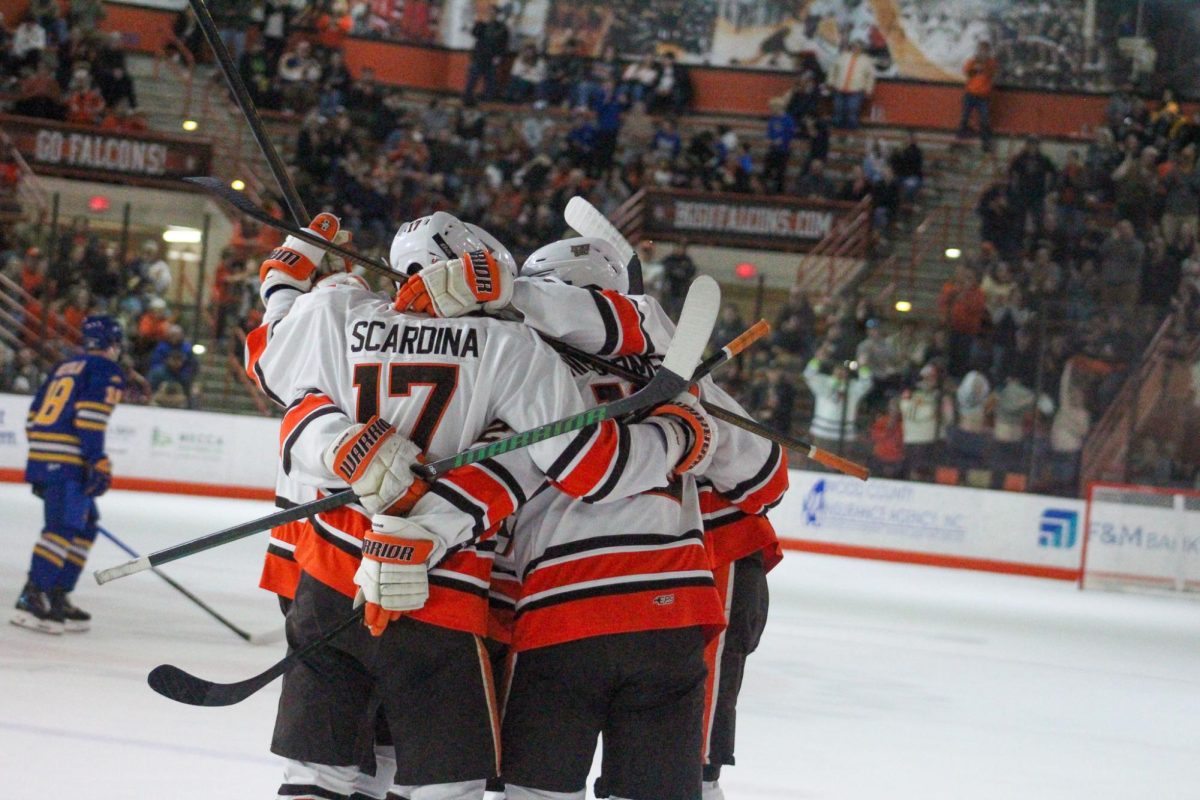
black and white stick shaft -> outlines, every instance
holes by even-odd
[[[204,0],[189,0],[200,28],[214,54],[218,65],[251,132],[280,188],[286,207],[297,225],[308,224],[309,216],[280,156],[267,136],[254,104],[224,43]]]
[[[116,579],[147,570],[288,523],[343,506],[355,499],[354,493],[346,490],[291,508],[280,511],[138,557],[126,563],[96,571],[94,575],[97,583],[103,584]]]

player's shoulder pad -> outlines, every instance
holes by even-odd
[[[87,360],[87,370],[98,378],[115,386],[122,385],[124,377],[124,368],[117,362],[104,356],[86,353],[83,357]]]

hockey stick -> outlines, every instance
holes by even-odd
[[[228,203],[235,209],[263,225],[293,236],[343,258],[360,264],[369,269],[392,279],[406,280],[408,276],[392,270],[390,266],[334,243],[301,228],[299,224],[293,224],[273,217],[244,194],[234,190],[221,180],[210,176],[183,177],[183,181],[198,187],[213,196]]]
[[[623,234],[592,204],[581,196],[572,196],[564,209],[564,219],[569,226],[582,236],[598,238],[611,244],[625,263],[629,281],[629,293],[636,295],[644,294],[644,285],[640,258]]]
[[[310,217],[277,151],[267,136],[254,104],[224,43],[204,0],[189,0],[202,33],[207,40],[238,107],[244,116],[251,133],[278,184],[285,203],[296,225],[307,225]]]
[[[753,420],[708,401],[701,400],[701,404],[710,415],[725,422],[764,438],[790,450],[802,452],[810,459],[842,473],[866,481],[869,477],[869,468],[804,441],[776,432]],[[637,385],[647,382],[644,376],[613,363],[599,356],[582,351],[560,342],[548,339],[547,343],[562,354],[582,361],[595,368]],[[738,339],[750,335],[752,331],[761,330],[753,339],[761,338],[770,329],[765,320],[760,320]]]
[[[275,527],[343,506],[356,499],[351,491],[345,490],[310,502],[277,512],[175,545],[156,551],[145,556],[139,556],[123,547],[126,551],[135,556],[134,560],[112,567],[95,571],[94,575],[98,584],[103,584],[118,578],[144,571],[245,537]]]
[[[568,225],[581,235],[600,239],[609,243],[628,264],[631,294],[643,294],[640,259],[624,235],[584,197],[574,196],[568,202],[564,211],[564,218]],[[869,470],[861,465],[811,444],[775,432],[753,420],[705,401],[704,407],[712,416],[760,436],[789,449],[806,453],[807,457],[832,469],[865,481],[869,476]],[[642,383],[646,379],[591,354],[551,343],[559,350],[580,358],[595,366],[634,383]],[[633,288],[636,274],[637,289]]]
[[[148,683],[154,691],[165,697],[185,704],[211,707],[233,705],[247,698],[289,670],[310,654],[325,646],[344,630],[360,621],[362,614],[361,609],[356,609],[353,614],[340,621],[319,638],[281,660],[264,672],[245,680],[233,683],[218,683],[197,677],[173,665],[159,665],[148,675]],[[746,332],[716,354],[707,359],[693,371],[688,368],[686,377],[671,372],[664,358],[664,368],[660,369],[648,386],[627,399],[641,395],[663,375],[669,375],[668,380],[678,379],[686,387],[692,379],[699,380],[735,356],[755,341],[762,332],[760,328],[757,333]],[[685,303],[677,333],[685,329],[683,323],[699,312],[695,309],[700,303],[712,299],[701,297],[692,303],[692,294],[697,288],[695,282]],[[670,359],[675,340],[680,342],[679,347],[694,349],[692,343],[684,341],[677,335],[666,356]],[[701,348],[708,337],[701,336],[698,340]],[[688,325],[691,331],[702,334],[694,325]],[[685,361],[680,369],[685,369],[688,365]]]
[[[184,180],[227,202],[239,211],[267,226],[275,228],[392,278],[398,275],[389,267],[273,217],[249,200],[244,194],[234,191],[219,179],[208,177],[189,177]],[[811,444],[773,431],[753,420],[707,403],[705,409],[715,417],[795,451],[806,453],[808,458],[842,473],[864,480],[869,477],[869,470],[861,465]],[[633,254],[633,249],[616,228],[585,199],[574,196],[568,203],[565,217],[569,225],[582,235],[603,239],[613,245],[620,255]],[[561,343],[551,342],[555,348],[626,379],[635,373],[618,373],[620,368],[598,357]],[[638,375],[639,384],[646,380]]]
[[[249,643],[260,644],[275,640],[277,633],[271,633],[261,636],[251,634],[237,626],[176,581],[158,569],[151,568],[162,580],[238,636]],[[99,527],[98,532],[123,551],[136,558],[140,558],[138,553],[105,528]]]
[[[237,525],[227,529],[160,550],[126,563],[94,572],[97,582],[101,584],[189,556],[252,535],[261,531],[337,508],[352,502],[355,498],[347,489],[331,495]],[[764,323],[753,326],[699,365],[695,372],[696,379],[702,378],[748,348],[768,331],[768,326]],[[645,378],[564,344],[547,340],[552,346],[569,355],[585,360],[620,377],[642,384],[647,382]]]

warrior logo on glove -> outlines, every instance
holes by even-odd
[[[348,447],[337,453],[337,462],[336,473],[347,483],[352,484],[362,477],[361,468],[387,438],[395,433],[395,429],[385,420],[377,417],[354,437],[347,442]]]
[[[364,541],[363,552],[364,556],[380,561],[399,563],[425,563],[434,548],[433,542],[417,541],[409,541],[381,538],[379,539],[368,539]]]
[[[483,249],[464,255],[464,259],[471,265],[471,282],[474,293],[480,301],[489,301],[498,298],[493,279],[493,271],[496,267],[494,259]]]

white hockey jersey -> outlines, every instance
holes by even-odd
[[[513,528],[511,576],[505,568],[493,588],[493,605],[501,610],[514,594],[512,646],[518,651],[604,634],[698,625],[718,630],[724,623],[723,605],[714,587],[697,477],[686,475],[667,486],[600,507],[583,504],[557,491],[545,491],[520,511]],[[529,326],[584,351],[608,356],[625,368],[650,377],[675,331],[673,324],[653,298],[573,287],[551,278],[523,278],[516,281],[513,304]],[[702,480],[742,500],[746,511],[727,500],[743,517],[762,514],[786,489],[786,465],[779,447],[719,421],[718,445],[712,463]],[[628,382],[597,372],[583,362],[567,357],[581,391],[592,402],[608,402],[632,390]],[[708,381],[701,383],[704,394],[713,394],[722,405],[737,404]],[[736,539],[736,526],[721,526],[725,534]]]
[[[345,487],[323,462],[325,449],[347,426],[379,415],[434,458],[450,456],[476,443],[490,423],[498,420],[519,431],[586,410],[567,367],[530,330],[518,324],[479,317],[431,319],[394,312],[390,300],[353,281],[342,280],[286,301],[291,307],[276,314],[276,297],[269,298],[267,320],[247,341],[247,369],[264,391],[287,409],[281,430],[280,455],[285,473],[297,481],[326,489]],[[458,468],[439,480],[407,516],[441,537],[452,555],[430,573],[430,601],[411,617],[440,625],[482,634],[486,627],[486,605],[492,543],[472,544],[523,504],[545,477],[569,495],[596,503],[665,484],[670,468],[660,433],[653,426],[606,423],[533,445],[525,451],[517,471],[506,469],[503,456]],[[361,539],[370,522],[360,507],[350,505],[317,518],[313,535],[295,549],[296,562],[314,577],[351,597],[354,593],[353,576],[361,556]]]

